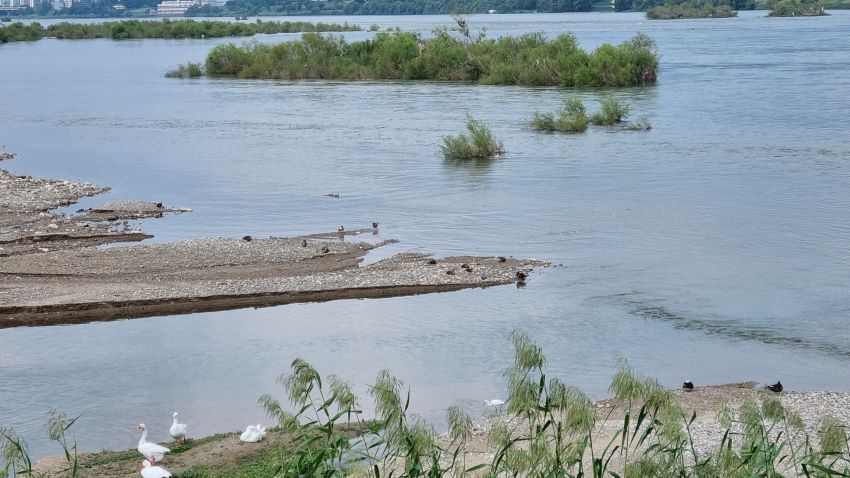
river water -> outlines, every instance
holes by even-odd
[[[114,199],[156,200],[195,212],[142,223],[158,242],[205,236],[281,236],[381,224],[381,236],[401,240],[386,253],[406,250],[542,258],[564,266],[533,273],[527,288],[503,287],[415,297],[308,304],[69,326],[0,330],[0,422],[27,436],[35,457],[58,452],[43,438],[47,406],[83,416],[73,430],[82,450],[134,447],[135,423],[146,421],[154,440],[165,440],[172,410],[180,410],[193,436],[236,429],[265,419],[256,399],[264,392],[280,393],[275,379],[296,356],[312,361],[323,374],[337,374],[351,381],[368,407],[367,386],[386,367],[412,388],[412,408],[439,428],[450,404],[481,414],[483,399],[505,398],[501,372],[512,360],[507,334],[516,329],[528,332],[546,350],[551,374],[584,388],[596,399],[605,396],[616,357],[627,358],[637,370],[675,387],[688,378],[699,384],[747,380],[782,381],[790,389],[850,389],[850,164],[850,11],[823,18],[769,19],[761,12],[744,12],[736,19],[650,22],[635,14],[489,15],[470,20],[490,35],[573,32],[587,49],[644,32],[656,40],[663,59],[657,86],[613,91],[392,82],[302,82],[164,79],[163,72],[181,62],[202,59],[212,45],[231,40],[45,41],[0,45],[2,143],[20,156],[3,166],[22,174],[85,180],[113,186],[113,192],[83,205]],[[646,116],[654,126],[650,133],[597,130],[574,136],[531,133],[523,125],[534,110],[555,110],[570,94],[582,97],[592,111],[608,95],[630,102],[634,117]],[[488,164],[447,165],[438,155],[441,136],[461,131],[466,112],[489,122],[509,153]],[[312,18],[428,32],[448,17]],[[267,43],[297,35],[256,36]]]

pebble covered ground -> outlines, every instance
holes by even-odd
[[[792,430],[792,440],[796,447],[801,446],[806,435],[817,441],[823,420],[830,418],[850,428],[850,392],[814,391],[787,391],[777,394],[766,391],[754,382],[743,383],[716,386],[698,387],[693,392],[675,391],[675,395],[688,412],[696,412],[697,418],[690,428],[696,450],[699,456],[706,457],[715,450],[721,441],[726,430],[718,421],[716,412],[724,406],[736,412],[745,400],[759,401],[765,394],[770,397],[777,397],[785,408],[797,414],[805,425],[804,430]],[[473,419],[471,438],[467,448],[466,466],[491,462],[496,451],[488,439],[491,430],[498,424],[505,424],[516,433],[523,433],[526,429],[523,421],[506,413],[503,407],[489,409],[489,414]],[[597,414],[597,426],[594,432],[596,442],[606,444],[622,425],[624,407],[611,400],[602,400],[595,403]],[[733,423],[732,432],[742,432],[740,424]],[[439,437],[445,445],[450,440],[446,434]],[[785,470],[785,476],[797,476],[792,470]],[[740,445],[740,439],[733,438],[733,445]]]
[[[529,273],[544,262],[500,258],[466,257],[435,259],[419,254],[401,254],[361,268],[360,264],[367,251],[388,243],[353,242],[345,239],[372,231],[368,229],[322,233],[293,238],[205,238],[161,244],[98,248],[94,246],[117,242],[140,241],[151,236],[131,226],[129,221],[189,211],[183,208],[173,208],[158,202],[112,201],[70,214],[52,213],[52,209],[110,190],[93,184],[18,176],[0,169],[0,328],[23,325],[46,325],[299,302],[345,298],[371,298],[445,291],[513,283],[524,284]]]

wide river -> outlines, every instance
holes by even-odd
[[[172,410],[180,410],[194,437],[266,421],[256,399],[265,392],[281,393],[274,380],[296,356],[308,359],[324,374],[337,374],[352,382],[369,411],[368,386],[381,368],[388,368],[412,389],[412,409],[441,429],[446,407],[457,404],[478,415],[484,399],[505,397],[502,372],[513,359],[507,335],[515,328],[529,333],[547,352],[550,373],[604,398],[618,356],[672,388],[689,378],[699,384],[749,380],[784,383],[788,388],[850,390],[850,11],[821,18],[770,19],[762,12],[744,12],[735,19],[650,22],[638,14],[496,15],[473,17],[469,23],[489,36],[573,32],[587,49],[645,32],[656,40],[662,57],[659,83],[653,87],[609,90],[477,86],[445,83],[244,81],[229,79],[168,80],[162,74],[180,62],[202,59],[214,44],[234,40],[43,41],[0,45],[0,142],[20,156],[1,166],[22,174],[85,180],[114,187],[110,194],[82,202],[85,207],[109,199],[156,200],[195,212],[142,223],[160,242],[206,236],[284,236],[381,224],[381,236],[401,240],[388,252],[405,251],[535,257],[565,265],[534,273],[525,289],[511,287],[379,300],[343,301],[67,326],[0,330],[0,422],[26,436],[36,457],[60,451],[45,440],[45,413],[49,405],[82,417],[73,429],[81,450],[135,447],[137,422],[146,421],[155,440],[165,440]],[[524,126],[534,110],[554,110],[570,95],[579,95],[593,111],[602,97],[615,96],[630,103],[634,117],[646,116],[654,127],[649,133],[592,129],[584,135],[536,134]],[[466,112],[489,122],[509,153],[487,164],[448,164],[438,155],[441,136],[461,131]],[[448,16],[311,18],[427,32],[451,20]],[[255,36],[261,42],[278,42],[298,35]]]

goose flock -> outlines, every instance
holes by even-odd
[[[142,463],[141,476],[144,478],[167,478],[172,476],[171,472],[156,464],[164,458],[165,454],[170,452],[170,449],[156,443],[147,441],[148,432],[144,423],[139,423],[136,428],[143,432],[138,443],[137,449],[145,458]],[[178,412],[173,412],[173,421],[169,431],[176,444],[181,444],[186,442],[188,424],[178,422],[180,416]],[[267,432],[266,428],[259,424],[255,425],[248,425],[245,431],[240,436],[240,441],[248,443],[255,443],[261,441],[265,436]]]

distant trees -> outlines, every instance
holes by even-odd
[[[104,38],[116,40],[151,38],[204,38],[250,36],[263,33],[268,34],[281,33],[357,31],[362,29],[358,25],[297,22],[258,21],[250,23],[244,23],[217,21],[172,20],[166,19],[162,21],[150,21],[128,20],[87,24],[63,22],[44,27],[38,21],[28,25],[18,22],[5,26],[0,26],[0,43],[16,41],[32,41],[47,37],[62,39],[85,39]]]
[[[490,10],[495,10],[500,13],[519,12],[567,12],[592,10],[592,0],[350,0],[327,0],[319,2],[308,0],[232,0],[224,7],[201,6],[192,8],[187,12],[187,16],[222,15],[243,15],[270,14],[292,15],[317,14],[376,15],[448,14],[458,11],[470,13],[486,13]]]

